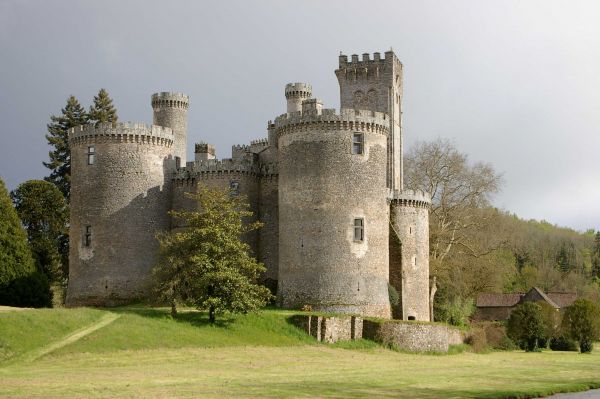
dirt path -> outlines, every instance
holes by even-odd
[[[101,318],[96,322],[82,329],[80,329],[60,340],[32,351],[23,355],[20,361],[27,362],[31,362],[58,349],[74,342],[110,324],[119,318],[120,314],[108,313]]]

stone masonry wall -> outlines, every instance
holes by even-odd
[[[258,211],[259,183],[259,178],[253,174],[248,172],[231,170],[233,171],[217,171],[211,172],[195,173],[190,178],[175,178],[173,182],[173,209],[197,210],[197,203],[186,197],[185,192],[194,193],[198,191],[199,185],[211,189],[225,190],[234,188],[237,194],[246,198],[254,215],[248,222],[251,222],[257,219]],[[255,257],[258,252],[258,233],[255,231],[242,238],[250,245]],[[184,226],[180,220],[172,219],[172,228],[182,228]]]
[[[402,64],[392,51],[388,51],[382,59],[379,53],[374,53],[372,58],[368,53],[363,54],[360,61],[358,55],[352,55],[350,61],[346,55],[339,55],[339,68],[335,71],[340,87],[340,98],[341,108],[368,110],[383,112],[388,114],[389,133],[387,146],[388,156],[387,187],[394,189],[403,189],[403,167],[402,156],[403,152],[402,121],[403,71]]]
[[[415,352],[447,352],[449,347],[449,327],[442,325],[430,323],[398,322],[377,322],[369,320],[365,320],[363,324],[363,338],[369,339],[404,350]]]
[[[390,251],[390,281],[401,295],[402,320],[430,321],[429,294],[429,209],[430,203],[429,196],[422,192],[407,190],[402,192],[396,192],[391,203],[391,224],[393,232],[397,237],[394,247],[395,251]],[[396,259],[398,255],[397,249],[398,241],[400,245],[400,259]]]
[[[97,127],[87,126],[83,129],[75,128],[70,137],[72,172],[71,179],[69,282],[66,303],[70,306],[94,305],[105,306],[116,305],[144,297],[148,294],[151,270],[155,266],[158,243],[155,237],[156,231],[169,229],[169,219],[167,213],[170,207],[170,174],[174,167],[172,151],[172,133],[170,129],[155,126],[120,124],[107,124]],[[85,242],[86,226],[91,229],[91,243],[87,247]],[[91,146],[94,150],[94,163],[88,166],[88,152]]]
[[[382,115],[375,116],[371,113],[357,114],[350,112],[334,115],[323,110],[323,115],[286,115],[276,120],[279,148],[279,295],[285,308],[299,308],[307,304],[318,310],[386,317],[391,317],[387,290],[388,274],[388,229],[389,209],[385,184],[387,125]],[[364,132],[364,154],[352,154],[352,141],[354,132]],[[364,241],[354,241],[354,218],[364,218]]]
[[[173,157],[180,157],[180,165],[185,166],[187,159],[187,115],[189,104],[189,97],[182,93],[161,92],[152,95],[151,102],[153,109],[153,124],[160,126],[172,128],[174,138],[173,149]]]
[[[346,341],[364,338],[403,350],[414,352],[447,352],[450,346],[463,343],[463,333],[459,330],[442,324],[363,319],[358,316],[329,316],[307,315],[294,315],[289,319],[292,323],[321,342],[332,343],[340,341]]]

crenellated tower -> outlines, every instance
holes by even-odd
[[[185,166],[187,159],[187,115],[189,104],[189,97],[183,93],[165,92],[152,94],[151,101],[153,112],[153,124],[159,126],[168,127],[172,129],[174,137],[174,157],[178,158],[180,166]]]
[[[303,101],[311,98],[312,94],[312,86],[309,84],[296,82],[298,83],[290,83],[286,85],[285,90],[285,96],[287,100],[287,112],[290,113],[294,112],[298,112],[302,110],[302,103]]]
[[[157,231],[167,231],[170,227],[169,211],[171,207],[171,177],[175,167],[173,156],[173,133],[171,128],[140,124],[119,123],[81,126],[71,129],[69,136],[71,156],[71,185],[69,267],[69,282],[66,301],[67,306],[110,306],[124,304],[145,298],[150,294],[151,271],[157,260],[158,242],[155,236]]]
[[[403,145],[402,128],[402,115],[403,69],[402,63],[392,51],[387,51],[383,59],[378,51],[374,53],[372,60],[368,53],[363,54],[360,61],[358,55],[352,55],[349,61],[347,55],[339,55],[339,68],[335,71],[340,87],[340,98],[341,108],[359,109],[383,112],[389,115],[390,133],[387,146],[387,174],[386,183],[388,188],[401,190],[403,185],[403,174],[402,149]]]

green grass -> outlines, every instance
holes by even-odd
[[[16,312],[12,311],[0,313],[0,365],[4,362],[19,357],[27,352],[48,344],[80,328],[100,319],[104,313],[100,310],[90,309],[80,309],[76,311],[64,309],[38,309]]]
[[[107,310],[76,309],[66,310],[36,310],[0,314],[0,338],[8,350],[0,369],[0,397],[52,398],[73,397],[89,398],[122,397],[161,398],[165,397],[248,398],[252,397],[279,398],[297,397],[350,398],[375,397],[440,398],[480,398],[533,397],[563,391],[581,390],[600,386],[600,347],[590,355],[546,351],[541,353],[499,352],[476,354],[466,351],[464,346],[452,348],[452,355],[438,356],[402,353],[386,349],[371,341],[361,340],[330,345],[318,343],[288,323],[289,312],[269,310],[257,314],[235,317],[211,327],[205,315],[194,312],[183,313],[175,321],[169,317],[166,309],[121,308],[109,311],[120,315],[118,319],[82,338],[35,360],[27,361],[27,354],[61,340],[75,331],[80,331],[107,315]]]

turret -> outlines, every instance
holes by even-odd
[[[168,127],[172,129],[174,137],[174,155],[178,160],[178,164],[185,165],[187,159],[186,155],[187,147],[187,112],[189,105],[189,97],[182,93],[161,92],[153,94],[151,103],[153,110],[153,124],[159,126]]]
[[[195,158],[195,162],[207,162],[208,160],[215,159],[215,147],[207,143],[201,142],[195,144],[195,152],[194,150]]]
[[[290,113],[302,111],[302,103],[303,101],[311,98],[312,94],[312,87],[310,84],[302,83],[288,83],[285,88],[285,96],[287,100],[287,112]]]
[[[358,55],[354,54],[349,62],[347,55],[339,54],[339,68],[335,71],[340,87],[340,100],[341,108],[350,108],[384,112],[389,115],[390,131],[388,146],[387,187],[400,191],[403,187],[402,148],[403,144],[402,131],[402,113],[403,65],[392,51],[388,51],[382,59],[380,53],[374,53],[372,59],[368,53],[363,54],[360,61]]]

